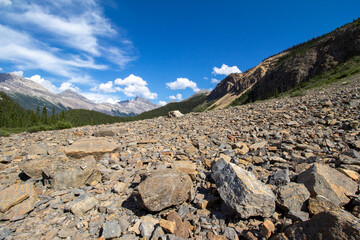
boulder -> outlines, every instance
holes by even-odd
[[[275,196],[271,190],[264,184],[255,178],[255,177],[252,173],[242,169],[234,164],[229,163],[222,159],[219,159],[214,165],[212,169],[212,176],[216,183],[217,189],[222,199],[225,203],[239,214],[241,218],[248,218],[254,216],[270,217],[275,212]]]
[[[291,225],[286,229],[285,234],[289,239],[301,239],[305,240],[320,239],[346,239],[353,240],[360,239],[360,220],[349,213],[345,211],[327,211],[329,212],[324,212],[314,215],[310,220],[303,222],[298,223]]]
[[[310,194],[306,187],[302,184],[298,184],[292,182],[284,186],[280,186],[276,191],[276,194],[277,198],[276,202],[279,207],[286,211],[294,211],[296,212],[301,210],[303,206],[305,201],[310,198]]]
[[[15,221],[24,218],[26,214],[33,210],[38,197],[35,190],[35,186],[31,183],[24,184],[19,184],[13,185],[6,189],[1,192],[0,194],[2,213],[4,210],[6,211],[2,217],[2,219],[6,220]]]
[[[42,178],[43,169],[47,167],[53,163],[52,159],[47,158],[43,159],[45,158],[41,159],[30,160],[25,162],[20,165],[20,169],[29,177],[34,179],[37,180]]]
[[[44,178],[47,179],[55,190],[59,190],[69,188],[77,188],[85,185],[85,183],[92,175],[95,171],[93,166],[89,166],[83,165],[85,166],[74,165],[76,166],[70,166],[66,168],[55,166],[51,168],[44,168]]]
[[[99,137],[114,136],[115,134],[112,130],[106,129],[101,129],[96,131],[92,134],[94,135],[92,136]]]
[[[334,169],[326,165],[315,163],[309,168],[305,171],[300,174],[297,178],[297,183],[303,183],[308,189],[312,197],[313,196],[320,195],[324,196],[337,205],[342,206],[348,203],[350,200],[346,195],[353,195],[357,192],[358,187],[357,183],[345,175]]]
[[[145,208],[150,211],[160,211],[168,207],[180,204],[184,202],[190,198],[192,189],[192,182],[189,176],[179,170],[175,169],[165,169],[163,170],[156,170],[147,177],[144,181],[140,183],[136,189],[135,194]]]
[[[178,110],[174,110],[176,111],[170,111],[168,114],[169,117],[174,118],[182,117],[184,115]]]
[[[285,185],[290,182],[289,171],[288,169],[279,169],[269,177],[269,184],[278,186]]]
[[[76,141],[71,145],[65,147],[64,150],[67,155],[76,158],[81,158],[89,155],[93,155],[96,157],[101,157],[103,154],[108,153],[114,152],[118,147],[117,143],[113,142],[114,141],[109,141],[109,139],[98,137],[100,138],[86,138],[80,139]]]

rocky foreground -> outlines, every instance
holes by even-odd
[[[324,90],[313,91],[302,97],[274,100],[222,110],[188,114],[180,117],[166,118],[99,126],[89,126],[66,130],[35,133],[24,133],[1,139],[0,160],[1,177],[0,182],[0,239],[236,239],[360,239],[360,199],[359,194],[360,152],[360,76],[354,76],[350,85],[340,84]]]

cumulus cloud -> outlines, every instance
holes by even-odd
[[[142,96],[145,98],[150,99],[156,99],[157,97],[157,93],[155,93],[151,92],[149,88],[147,86],[147,82],[140,77],[132,74],[127,77],[123,79],[119,78],[115,79],[115,82],[109,81],[107,83],[103,83],[91,89],[91,91],[95,91],[109,93],[121,92],[125,94],[125,95],[129,97]],[[121,87],[118,86],[123,86]]]
[[[177,80],[173,82],[166,83],[166,84],[170,89],[175,90],[190,88],[195,92],[199,91],[200,90],[195,82],[191,81],[187,78],[177,78]]]
[[[160,101],[159,100],[158,105],[163,106],[164,106],[168,103],[165,101]]]
[[[9,0],[0,0],[0,6],[7,6],[12,5],[12,2]]]
[[[43,78],[39,75],[34,75],[29,78],[29,79],[39,84],[45,88],[55,93],[59,92],[58,88],[54,85],[53,86],[52,82]]]
[[[3,71],[3,68],[0,67],[0,71]]]
[[[222,68],[214,67],[213,70],[212,74],[217,75],[228,75],[232,73],[241,73],[241,72],[237,66],[234,66],[230,67],[225,64],[224,64],[220,67]]]
[[[23,71],[15,71],[11,72],[11,73],[21,77],[23,77]]]
[[[216,84],[220,83],[220,80],[213,78],[211,79],[211,83]]]
[[[72,83],[70,82],[63,82],[58,89],[51,81],[44,78],[37,74],[32,76],[31,77],[27,79],[29,79],[39,84],[45,88],[49,90],[54,93],[59,93],[64,91],[68,89],[73,90],[71,91],[79,92],[80,89]]]
[[[176,96],[172,95],[168,97],[172,100],[176,100],[181,101],[182,99],[182,94],[178,93]]]
[[[59,92],[60,90],[61,92],[66,90],[69,89],[75,92],[79,92],[80,90],[79,88],[72,83],[70,82],[63,82],[59,88]]]

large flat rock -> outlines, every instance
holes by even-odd
[[[81,158],[89,155],[100,156],[106,153],[110,153],[115,151],[118,147],[118,144],[105,138],[99,138],[88,138],[80,139],[76,141],[71,145],[65,147],[64,150],[67,155],[73,157],[77,158]]]
[[[1,191],[0,192],[0,210],[1,212],[5,212],[13,206],[14,206],[22,202],[29,197],[31,190],[32,192],[33,184],[14,184],[16,185],[12,185],[5,189]]]
[[[358,187],[357,183],[345,175],[341,173],[335,169],[330,167],[326,165],[315,163],[310,168],[298,175],[297,182],[299,183],[303,183],[308,189],[312,196],[320,195],[324,196],[337,205],[342,206],[348,203],[350,200],[346,195],[353,195],[357,192]]]
[[[270,217],[275,212],[275,196],[271,190],[264,184],[255,178],[255,177],[252,173],[242,169],[234,164],[227,162],[223,159],[219,159],[212,168],[212,176],[216,183],[217,189],[224,202],[238,213],[241,218],[248,218],[254,216]]]

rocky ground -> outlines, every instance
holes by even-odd
[[[0,163],[0,239],[217,239],[360,239],[360,199],[359,194],[360,152],[360,75],[347,80],[351,84],[341,84],[325,89],[308,92],[306,96],[273,100],[222,110],[188,114],[181,117],[165,118],[98,126],[87,126],[74,129],[34,133],[24,133],[1,139]]]

